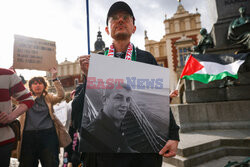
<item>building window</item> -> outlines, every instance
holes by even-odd
[[[67,66],[64,66],[64,76],[66,76],[68,72],[67,71]]]
[[[164,49],[162,45],[159,47],[159,53],[160,53],[159,57],[163,57],[164,55]]]
[[[191,29],[195,29],[196,27],[196,23],[194,18],[192,18],[191,21]]]
[[[64,76],[64,66],[61,66],[61,76]]]
[[[67,71],[66,69],[66,73],[67,77],[69,75],[71,75],[70,72],[70,67],[69,63],[66,67]]]
[[[78,78],[75,78],[74,82],[75,86],[78,85],[79,81]]]
[[[162,67],[164,67],[164,63],[162,62],[161,61],[158,65]]]
[[[152,46],[150,49],[150,53],[154,55],[154,48]]]
[[[62,71],[61,66],[58,66],[57,71],[59,72],[57,74],[58,76],[62,76]]]
[[[185,22],[183,21],[180,22],[180,27],[181,31],[185,31]]]
[[[185,66],[185,62],[187,58],[190,54],[190,47],[182,47],[184,48],[179,48],[178,51],[179,58],[178,65],[180,67],[184,67]]]

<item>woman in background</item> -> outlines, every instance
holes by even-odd
[[[55,68],[53,68],[49,71],[53,74],[52,75],[53,82],[57,92],[57,95],[54,95],[47,92],[47,84],[43,77],[33,77],[29,82],[29,88],[35,98],[35,102],[32,108],[29,109],[26,114],[22,115],[20,119],[21,127],[21,143],[18,151],[21,150],[19,167],[38,167],[38,160],[40,160],[42,166],[49,167],[59,167],[59,157],[58,159],[59,151],[59,146],[65,146],[71,142],[70,137],[63,126],[60,122],[54,115],[53,105],[61,101],[64,97],[64,90],[60,82],[57,77],[57,72]]]

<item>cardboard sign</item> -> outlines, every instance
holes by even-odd
[[[56,46],[55,42],[41,39],[28,37],[17,35],[15,35],[14,48],[13,67],[16,69],[31,69],[38,70],[49,71],[50,68],[55,67],[57,66],[56,55]]]

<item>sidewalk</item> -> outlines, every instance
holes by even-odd
[[[163,167],[171,167],[176,165],[168,166],[168,163],[175,164],[180,164],[177,166],[189,166],[192,164],[198,164],[196,165],[191,165],[193,167],[219,167],[224,166],[230,161],[236,161],[240,162],[250,156],[245,153],[250,151],[249,147],[250,141],[250,129],[232,129],[230,130],[204,130],[194,131],[186,133],[180,133],[180,142],[178,148],[177,156],[173,158],[164,158]],[[230,151],[234,150],[234,152]]]

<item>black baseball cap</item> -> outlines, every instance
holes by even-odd
[[[119,11],[125,11],[129,13],[127,14],[130,14],[133,18],[133,25],[135,20],[135,19],[131,8],[130,8],[128,4],[122,1],[117,1],[119,2],[115,2],[110,8],[107,15],[106,25],[108,26],[108,21],[109,17],[110,17],[115,13]]]

